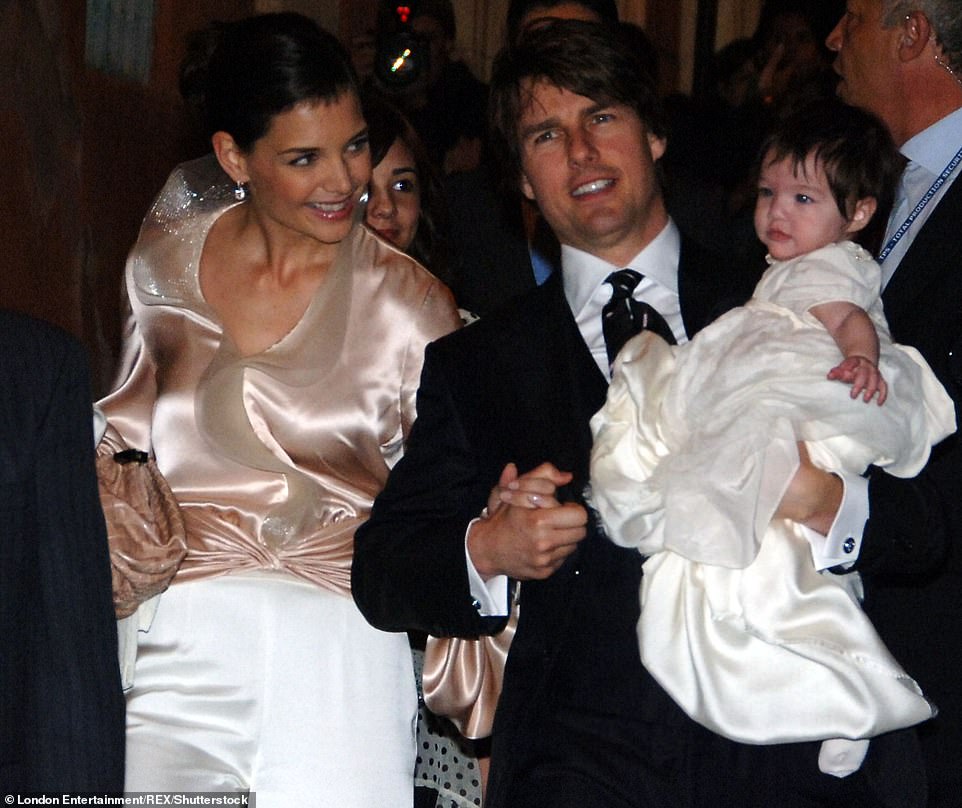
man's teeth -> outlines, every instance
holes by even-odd
[[[573,196],[580,196],[582,195],[596,192],[608,187],[614,182],[609,179],[600,179],[580,186],[573,191]]]

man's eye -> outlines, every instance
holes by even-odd
[[[354,153],[360,153],[366,150],[369,145],[369,137],[365,135],[351,142],[348,146],[348,151]]]
[[[548,142],[555,139],[555,134],[554,130],[548,130],[537,134],[534,136],[533,141],[536,145],[537,144]]]

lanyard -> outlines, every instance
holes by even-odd
[[[905,234],[928,203],[939,190],[962,160],[962,148],[960,148],[918,203],[898,229],[889,240],[877,257],[877,261],[881,264]]]

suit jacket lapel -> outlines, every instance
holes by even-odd
[[[962,241],[954,237],[962,219],[962,180],[955,180],[919,232],[882,294],[886,315],[892,323],[897,324],[905,320],[913,322],[918,318],[919,301],[927,296],[932,285],[937,284],[944,289],[946,272],[959,273],[962,266]]]
[[[564,295],[560,273],[556,273],[541,286],[521,299],[526,316],[512,318],[510,327],[504,330],[504,342],[498,353],[506,374],[517,383],[518,418],[532,425],[531,443],[541,445],[545,453],[542,459],[554,458],[559,467],[575,473],[574,490],[579,492],[587,480],[587,461],[591,443],[588,419],[604,402],[607,384],[581,337]]]

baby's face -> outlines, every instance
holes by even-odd
[[[803,163],[794,166],[792,157],[775,160],[766,155],[759,180],[754,220],[756,233],[774,260],[787,260],[846,238],[853,229],[852,223],[840,213],[821,164],[809,155]]]

